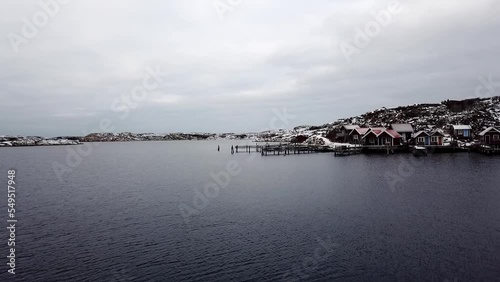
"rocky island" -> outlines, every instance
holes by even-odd
[[[407,123],[412,125],[415,130],[445,129],[453,124],[466,124],[472,127],[474,135],[489,127],[500,127],[500,96],[487,98],[477,98],[461,100],[448,100],[432,104],[417,104],[392,108],[382,108],[357,116],[340,119],[334,122],[321,125],[306,125],[298,126],[292,129],[277,129],[260,132],[238,133],[136,133],[129,132],[115,133],[92,133],[86,136],[66,136],[47,138],[36,136],[16,136],[0,135],[0,147],[31,146],[76,145],[86,142],[113,142],[146,141],[195,140],[251,140],[255,142],[292,142],[323,145],[336,140],[336,134],[343,125],[350,124],[356,124],[363,127],[370,126],[374,127],[378,126],[385,127],[395,123]]]

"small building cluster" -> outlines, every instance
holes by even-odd
[[[430,128],[425,128],[416,132],[411,124],[391,124],[389,128],[383,127],[362,127],[358,125],[343,125],[334,134],[336,142],[358,144],[364,147],[399,146],[445,147],[468,147],[473,146],[487,150],[500,151],[500,128],[490,127],[484,130],[475,137],[473,130],[470,125],[452,125],[444,129]]]

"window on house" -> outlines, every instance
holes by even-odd
[[[417,140],[419,143],[423,143],[425,141],[424,137],[418,137]]]
[[[463,133],[463,130],[459,129],[458,131],[457,129],[457,135],[463,135],[464,131]]]
[[[356,140],[358,140],[358,135],[353,135],[353,139]]]
[[[498,137],[500,137],[497,133],[496,135],[493,135],[493,140],[499,140],[500,138]]]
[[[431,139],[432,142],[438,142],[438,137],[436,136],[432,136]]]

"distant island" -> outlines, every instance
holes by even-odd
[[[433,130],[445,130],[454,124],[469,125],[475,135],[490,127],[500,127],[500,96],[486,98],[477,98],[461,100],[448,100],[432,104],[417,104],[392,108],[381,108],[358,116],[340,119],[334,122],[321,125],[306,125],[298,126],[292,129],[277,129],[260,132],[242,133],[133,133],[129,132],[117,133],[92,133],[86,136],[62,136],[49,138],[37,136],[18,136],[0,135],[0,147],[33,146],[77,145],[83,142],[112,142],[190,140],[251,140],[255,142],[290,142],[322,145],[326,143],[339,141],[341,128],[346,125],[358,125],[362,127],[389,127],[393,124],[410,124],[415,132]]]

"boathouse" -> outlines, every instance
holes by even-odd
[[[371,129],[369,128],[354,128],[349,134],[347,140],[348,143],[355,144],[362,144],[362,137]]]
[[[340,127],[340,131],[336,134],[336,139],[341,142],[349,142],[349,137],[351,132],[355,129],[359,129],[361,127],[357,125],[342,125],[344,126]]]
[[[473,138],[472,131],[472,129],[470,125],[452,125],[451,128],[452,129],[450,133],[452,137],[456,140],[468,140]]]
[[[435,130],[430,133],[429,132],[430,138],[430,144],[433,146],[443,146],[445,134],[442,132],[438,130]]]
[[[402,137],[399,133],[392,129],[380,128],[370,128],[367,132],[362,138],[362,143],[367,146],[397,146],[401,145],[401,141]]]
[[[424,131],[420,131],[414,134],[413,138],[413,142],[415,145],[422,146],[443,146],[444,142],[444,140],[445,134],[438,130],[434,130],[429,132]]]
[[[413,137],[413,138],[415,145],[421,146],[430,145],[430,134],[424,131],[420,131],[416,133],[415,133]]]
[[[405,143],[409,142],[411,139],[414,132],[414,130],[411,124],[391,124],[391,128],[400,134],[402,138],[402,142]]]
[[[493,146],[500,147],[500,128],[490,127],[479,133],[481,145]]]

